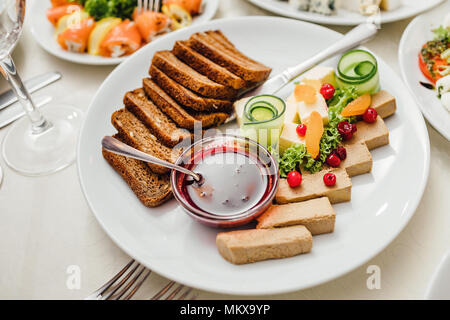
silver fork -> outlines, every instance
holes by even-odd
[[[159,10],[160,4],[160,0],[138,0],[137,13],[139,14],[145,11],[154,11],[158,12]]]
[[[110,280],[86,298],[84,300],[129,300],[139,289],[151,273],[151,271],[133,260],[132,260]],[[169,290],[174,286],[175,282],[172,281],[162,289],[154,296],[150,299],[157,300],[166,296],[165,300],[172,300],[185,288],[183,285],[179,285],[172,291]],[[192,291],[192,288],[186,288],[185,292],[178,297],[179,300],[187,299]],[[195,300],[196,296],[190,298]]]

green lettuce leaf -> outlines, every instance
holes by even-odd
[[[279,157],[279,173],[281,178],[286,178],[289,172],[295,170],[300,171],[302,166],[313,174],[321,170],[329,154],[341,144],[342,138],[337,129],[338,123],[342,121],[348,121],[352,123],[356,122],[356,117],[344,117],[340,114],[345,106],[359,96],[356,92],[356,88],[352,86],[337,89],[333,98],[328,101],[328,108],[329,122],[324,128],[324,133],[321,139],[320,146],[320,155],[317,160],[313,159],[307,151],[305,146],[301,144],[297,144],[290,147]]]

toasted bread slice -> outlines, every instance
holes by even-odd
[[[130,92],[127,92],[124,97],[124,103],[127,109],[131,112],[148,127],[150,128],[152,133],[162,141],[162,143],[170,147],[173,147],[184,139],[191,139],[191,134],[188,130],[177,127],[175,123],[162,112],[158,107],[154,105],[152,101],[147,98],[143,89],[141,88]]]
[[[165,113],[179,126],[186,129],[193,130],[196,123],[198,123],[204,129],[214,126],[217,126],[225,122],[229,116],[227,113],[223,112],[205,113],[192,111],[188,111],[181,106],[158,86],[151,78],[143,78],[143,87],[145,92],[156,105]]]
[[[180,153],[180,150],[175,150],[164,145],[160,142],[158,140],[142,122],[126,109],[122,109],[113,113],[111,120],[112,124],[118,131],[122,139],[124,139],[126,143],[139,150],[166,161],[174,163]],[[147,164],[153,172],[160,174],[168,172],[168,168],[149,163]]]
[[[169,174],[159,175],[152,172],[144,162],[112,153],[102,148],[102,155],[111,166],[125,181],[141,202],[148,207],[154,207],[158,206],[172,198],[172,194],[170,182]],[[115,134],[114,138],[124,141],[124,140]]]
[[[301,202],[282,205],[273,205],[257,219],[258,223],[257,228],[260,229],[276,228],[297,225],[303,225],[310,231],[312,235],[315,235],[334,232],[336,214],[328,198],[326,197],[319,198]]]
[[[222,111],[229,112],[232,108],[232,102],[228,100],[222,100],[202,97],[181,85],[167,75],[154,65],[150,66],[150,74],[152,78],[161,88],[175,100],[182,105],[197,111]]]
[[[170,51],[159,51],[153,56],[152,65],[154,65],[168,76],[183,86],[205,97],[220,99],[232,99],[236,97],[237,91],[230,87],[218,83],[211,80],[207,77],[198,72],[180,60]]]
[[[285,204],[294,202],[298,202],[321,197],[328,197],[331,203],[338,203],[348,201],[351,199],[351,191],[352,183],[350,178],[344,168],[337,168],[331,169],[327,168],[319,172],[312,174],[305,170],[302,174],[303,178],[300,186],[293,188],[291,188],[285,179],[280,179],[280,183],[275,198],[276,203],[281,204]],[[323,181],[323,175],[328,172],[333,172],[336,176],[336,184],[330,187],[325,185]]]
[[[305,253],[310,252],[312,248],[312,236],[305,226],[291,226],[291,227],[272,229],[255,229],[224,232],[219,233],[216,238],[216,243],[219,252],[223,258],[234,264],[243,264],[272,259],[286,258]]]
[[[196,33],[191,36],[188,43],[190,47],[194,49],[209,59],[223,67],[247,81],[256,82],[264,81],[268,78],[271,71],[271,68],[265,66],[260,63],[248,59],[244,59],[242,53],[238,54],[233,50],[226,47],[218,41],[204,32]]]
[[[254,60],[247,56],[237,49],[233,43],[219,30],[214,30],[216,31],[206,31],[205,33],[223,46],[241,59],[250,63],[264,67],[266,67],[264,65]]]
[[[250,85],[246,81],[217,64],[202,55],[188,46],[187,41],[176,41],[172,51],[178,58],[191,67],[212,80],[223,85],[231,87],[236,90],[240,90]]]

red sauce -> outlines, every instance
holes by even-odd
[[[202,175],[204,183],[199,186],[190,176],[183,174],[178,174],[177,187],[182,197],[193,207],[206,213],[224,216],[232,215],[250,210],[268,197],[275,178],[267,164],[263,163],[257,156],[244,149],[233,146],[216,146],[201,150],[192,155],[189,163],[181,163],[184,167]]]

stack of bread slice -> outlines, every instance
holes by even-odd
[[[135,148],[167,161],[174,162],[186,145],[191,143],[195,129],[205,129],[218,126],[229,118],[233,104],[238,96],[265,81],[271,72],[270,68],[246,56],[231,43],[222,32],[216,30],[193,34],[188,41],[177,41],[171,51],[166,50],[155,53],[149,70],[149,77],[142,80],[142,87],[126,93],[123,100],[124,108],[112,113],[111,122],[117,131],[116,138]],[[103,149],[103,156],[108,162],[122,177],[143,204],[149,207],[157,206],[170,199],[172,195],[169,178],[169,169],[113,154]]]
[[[217,235],[216,241],[219,252],[225,259],[235,264],[250,263],[270,259],[290,257],[312,251],[313,237],[311,236],[334,232],[336,216],[332,204],[351,200],[352,177],[358,175],[371,172],[372,168],[372,158],[370,150],[389,144],[389,131],[383,119],[394,114],[396,109],[395,98],[386,91],[382,90],[372,96],[372,107],[378,112],[378,118],[373,124],[362,121],[357,122],[357,131],[351,140],[345,141],[344,146],[347,152],[347,158],[343,160],[338,168],[325,167],[319,172],[312,174],[302,169],[303,180],[300,186],[291,188],[285,179],[281,179],[275,198],[275,203],[257,219],[256,229],[222,232]],[[336,174],[336,184],[331,187],[325,185],[322,178],[327,171]]]

